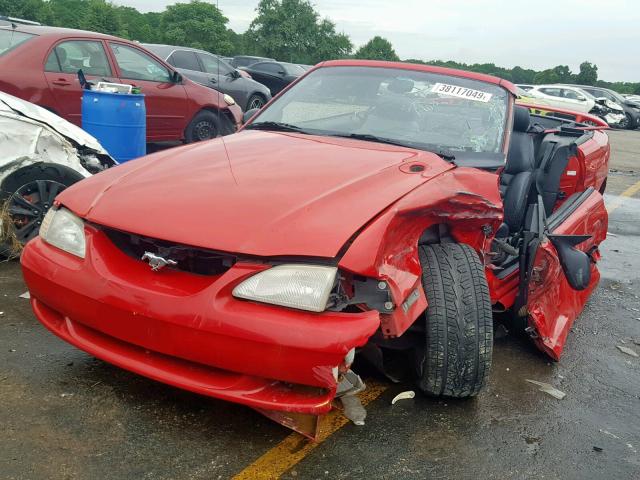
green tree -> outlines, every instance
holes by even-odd
[[[381,60],[394,61],[399,61],[399,58],[390,42],[386,39],[379,36],[376,36],[357,50],[354,56],[359,59]]]
[[[312,64],[324,60],[343,57],[349,54],[353,48],[348,36],[336,32],[334,23],[326,19],[322,20],[311,3],[307,0],[261,0],[256,10],[257,14],[246,34],[246,39],[252,47],[256,53],[286,61]]]
[[[587,61],[580,64],[580,70],[576,78],[576,83],[584,85],[595,85],[597,81],[598,77],[598,67],[594,64]]]
[[[215,5],[200,0],[194,0],[189,3],[178,3],[168,6],[162,16],[163,41],[169,44],[199,48],[221,54],[225,54],[231,51],[232,47],[226,25],[229,21]]]

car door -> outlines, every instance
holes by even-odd
[[[530,239],[521,268],[526,265],[526,270],[520,275],[526,284],[527,299],[526,304],[530,325],[528,331],[540,348],[557,361],[563,350],[566,339],[573,323],[584,307],[591,293],[598,283],[600,276],[597,266],[599,244],[606,238],[608,219],[602,195],[592,187],[588,189],[571,197],[544,222],[540,222],[540,233]]]
[[[86,39],[71,39],[58,42],[47,55],[44,67],[44,74],[50,91],[56,104],[56,112],[65,119],[79,126],[81,125],[81,99],[82,89],[78,77],[78,70],[82,70],[88,80],[94,82],[104,80],[113,82],[117,80],[102,41]]]
[[[542,94],[548,99],[552,101],[555,106],[569,110],[576,110],[576,101],[570,101],[562,96],[562,89],[558,87],[543,87],[538,89],[538,92]],[[583,108],[578,111],[585,111]]]
[[[117,66],[118,74],[121,82],[139,87],[145,96],[145,102],[147,117],[147,137],[148,141],[177,140],[182,137],[187,121],[187,95],[183,84],[174,82],[172,78],[172,70],[156,60],[144,51],[134,46],[117,42],[109,42],[110,51]]]
[[[209,87],[213,85],[210,82],[211,75],[206,74],[203,70],[195,52],[187,50],[176,50],[167,58],[167,63],[173,66],[182,74],[186,77],[196,82]]]
[[[272,62],[260,62],[251,66],[250,71],[251,74],[254,79],[268,87],[274,96],[282,90],[286,85],[284,78],[286,74],[285,69],[280,64]]]
[[[246,97],[246,88],[242,85],[246,84],[235,74],[235,70],[229,65],[219,59],[214,55],[202,53],[197,54],[204,71],[211,79],[211,86],[221,92],[232,96],[240,105],[244,107],[244,100]]]

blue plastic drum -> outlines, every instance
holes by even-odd
[[[96,138],[115,160],[121,163],[146,155],[146,112],[143,94],[125,94],[83,90],[82,103],[82,128]]]

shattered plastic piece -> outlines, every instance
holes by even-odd
[[[4,315],[4,311],[0,311],[0,316]]]
[[[598,446],[593,446],[593,450],[597,452],[602,452],[603,450],[603,448]]]
[[[22,293],[24,294],[19,295],[19,298],[29,299],[31,298],[30,296],[30,292],[28,291],[26,292]]]
[[[622,352],[633,357],[639,358],[638,357],[640,356],[634,350],[628,347],[620,345],[617,345],[617,348]]]
[[[356,425],[361,426],[365,425],[365,421],[367,413],[360,400],[357,396],[353,395],[347,395],[340,398],[344,409],[344,415]]]
[[[366,386],[360,377],[356,373],[349,369],[344,375],[342,379],[337,386],[336,397],[340,397],[350,395],[354,395],[364,390],[365,390]]]
[[[406,391],[400,393],[393,398],[391,402],[392,405],[396,403],[397,401],[405,399],[411,399],[415,398],[415,392],[413,391]]]
[[[526,379],[527,382],[531,383],[540,387],[539,390],[552,396],[557,399],[562,400],[567,394],[557,389],[548,383],[540,382],[534,380]]]

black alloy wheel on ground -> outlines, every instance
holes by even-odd
[[[56,196],[70,186],[84,178],[81,174],[69,168],[56,164],[40,163],[19,170],[8,176],[3,183],[0,198],[3,214],[2,220],[8,223],[3,225],[0,237],[0,257],[6,257],[10,258],[19,255],[21,247],[38,235],[40,227],[45,216],[51,207]]]
[[[422,283],[429,302],[425,315],[426,346],[416,360],[419,388],[428,395],[462,398],[477,395],[486,382],[491,366],[493,343],[493,320],[490,296],[483,265],[475,251],[469,245],[454,243],[444,243],[431,245],[420,245],[419,250],[420,260],[423,268]]]

